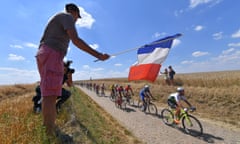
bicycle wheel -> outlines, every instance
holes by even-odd
[[[118,98],[116,98],[115,101],[115,106],[118,108],[120,108],[120,103],[119,105],[120,102]]]
[[[143,104],[143,102],[139,100],[138,101],[137,106],[140,110],[142,108]]]
[[[148,112],[151,114],[157,115],[158,113],[156,105],[152,103],[148,103],[150,104],[146,107],[148,107]]]
[[[135,105],[134,104],[134,100],[132,98],[128,98],[130,99],[127,99],[127,103],[131,106]]]
[[[121,103],[121,109],[125,110],[126,108],[126,104],[127,104],[125,99],[123,99]]]
[[[166,108],[167,109],[163,109],[161,112],[162,120],[166,125],[172,125],[174,121],[174,114],[173,114],[171,110],[170,112],[170,110]]]
[[[186,133],[187,133],[193,136],[199,136],[203,134],[203,129],[201,124],[199,120],[193,116],[191,115],[187,115],[189,116],[183,117],[182,122],[183,127]]]
[[[115,100],[115,95],[113,94],[112,93],[109,97],[110,100],[114,102]]]

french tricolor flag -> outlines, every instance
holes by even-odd
[[[129,81],[136,80],[147,80],[153,82],[155,81],[157,77],[162,64],[167,57],[171,47],[174,39],[181,36],[181,34],[175,34],[177,35],[170,36],[153,42],[147,45],[145,45],[139,48],[137,52],[138,61],[137,64],[134,65],[130,67],[130,69],[128,79]]]

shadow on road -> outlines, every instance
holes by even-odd
[[[220,137],[215,136],[211,134],[205,133],[201,134],[203,135],[197,136],[192,136],[194,137],[195,137],[208,143],[215,143],[215,140],[222,141],[224,141],[224,139]],[[186,133],[187,134],[183,128],[181,127],[177,128],[184,133]],[[189,135],[191,136],[193,135]]]
[[[201,134],[203,135],[198,136],[194,136],[187,133],[186,132],[183,128],[178,125],[172,124],[174,125],[165,125],[175,129],[177,129],[186,134],[186,135],[190,135],[191,136],[199,139],[204,141],[208,143],[215,143],[216,140],[220,141],[224,141],[225,140],[221,137],[214,136],[213,134],[205,133]],[[162,119],[162,117],[163,116],[159,115],[159,118]]]

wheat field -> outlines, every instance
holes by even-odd
[[[197,108],[197,113],[193,113],[199,117],[210,119],[214,122],[223,122],[224,124],[228,124],[234,128],[240,128],[239,115],[240,117],[240,71],[225,71],[223,72],[211,72],[203,73],[181,74],[176,74],[175,79],[175,86],[170,86],[166,85],[162,76],[159,76],[157,80],[153,83],[150,83],[146,81],[132,81],[130,82],[125,78],[100,79],[83,81],[75,81],[76,84],[80,82],[87,82],[103,84],[104,83],[109,91],[111,84],[116,84],[125,86],[131,84],[134,91],[134,99],[138,99],[138,94],[140,90],[145,84],[149,84],[152,93],[156,100],[154,103],[163,108],[167,106],[166,101],[169,94],[176,91],[177,86],[184,86],[186,96],[192,104]],[[45,141],[44,130],[42,127],[41,115],[32,115],[32,103],[31,99],[34,94],[35,96],[35,91],[36,84],[30,84],[28,85],[22,84],[6,86],[0,86],[0,138],[2,143],[12,143],[20,141],[28,144],[30,139],[32,143],[42,143]]]

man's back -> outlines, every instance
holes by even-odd
[[[56,50],[61,51],[65,54],[66,54],[70,39],[66,31],[68,29],[75,29],[74,19],[73,18],[71,14],[65,13],[61,12],[63,13],[59,13],[52,17],[48,23],[43,35],[40,41],[41,44],[45,44],[52,48],[53,48]]]

